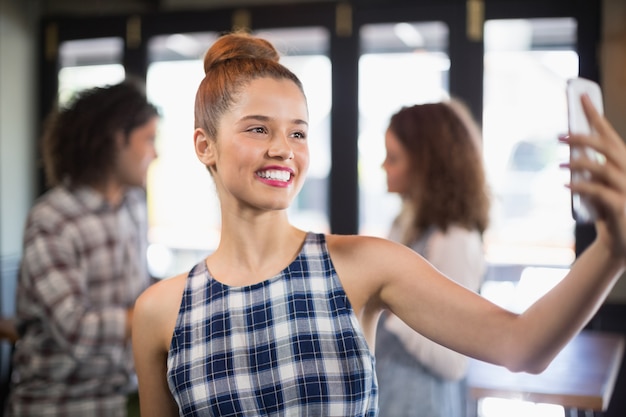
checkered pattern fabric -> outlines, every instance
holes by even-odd
[[[131,346],[125,337],[126,309],[133,305],[137,296],[150,284],[146,263],[146,218],[145,191],[138,189],[129,190],[119,206],[111,207],[98,192],[88,187],[69,188],[60,186],[51,190],[39,199],[30,212],[25,231],[25,243],[18,284],[16,321],[22,335],[15,346],[9,416],[64,417],[113,417],[126,415],[126,393],[134,378]]]
[[[342,416],[356,416],[373,417],[377,415],[377,386],[372,355],[329,257],[324,235],[309,233],[299,255],[288,267],[271,279],[246,287],[230,287],[212,279],[203,261],[195,266],[189,275],[168,358],[168,383],[178,404],[181,416]]]

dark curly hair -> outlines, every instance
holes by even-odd
[[[444,231],[452,224],[483,233],[488,225],[489,218],[490,196],[486,180],[481,151],[482,142],[479,129],[465,105],[458,100],[454,99],[445,102],[422,104],[403,108],[391,117],[388,129],[395,135],[409,154],[411,182],[415,191],[407,197],[415,209],[413,224],[415,231],[411,234],[414,239],[433,224]]]
[[[53,186],[67,180],[71,185],[96,185],[103,181],[110,173],[115,163],[118,150],[116,146],[116,137],[121,133],[127,141],[132,130],[146,123],[151,119],[160,115],[158,109],[148,101],[142,83],[133,79],[128,79],[118,84],[91,88],[77,93],[67,106],[54,110],[47,118],[41,144],[44,168],[48,185]]]

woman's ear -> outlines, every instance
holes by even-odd
[[[208,136],[204,130],[200,128],[196,128],[193,135],[194,141],[194,146],[196,154],[198,158],[205,166],[210,167],[215,165],[216,159],[216,151],[215,147],[216,145],[214,140]]]

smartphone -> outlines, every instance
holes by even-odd
[[[588,95],[597,111],[603,115],[603,100],[601,88],[598,83],[584,78],[571,78],[567,82],[566,92],[568,111],[568,125],[570,134],[578,133],[583,134],[588,134],[593,133],[593,129],[590,125],[584,112],[581,101],[581,96],[584,94]],[[590,223],[594,222],[597,216],[596,210],[587,200],[576,193],[572,193],[571,198],[571,205],[572,215],[576,222],[583,223]],[[594,150],[587,147],[582,147],[570,146],[570,160],[574,160],[584,154],[589,158],[598,160],[602,160],[605,157]],[[590,177],[590,172],[583,172],[577,173],[572,173],[571,183]]]

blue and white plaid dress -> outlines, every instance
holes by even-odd
[[[230,287],[213,279],[207,269],[204,261],[196,265],[189,274],[168,358],[168,384],[178,405],[181,416],[310,416],[373,417],[377,415],[377,388],[374,360],[329,256],[324,235],[309,233],[299,255],[288,267],[272,278],[250,286]]]

